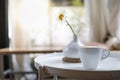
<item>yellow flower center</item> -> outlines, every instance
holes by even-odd
[[[63,20],[64,16],[63,14],[60,14],[58,17],[59,20]]]

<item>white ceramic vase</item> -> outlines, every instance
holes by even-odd
[[[83,43],[80,43],[79,45],[79,40],[77,36],[75,35],[74,34],[73,39],[63,50],[64,57],[71,58],[78,58],[76,59],[80,58],[79,56],[79,52],[80,48],[79,50],[81,44]]]

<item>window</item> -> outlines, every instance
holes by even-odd
[[[74,29],[78,36],[79,34],[79,38],[85,41],[86,40],[87,40],[88,31],[88,27],[86,25],[85,17],[84,0],[10,0],[10,4],[9,13],[10,17],[9,21],[10,31],[10,37],[13,39],[17,39],[17,40],[19,44],[21,38],[25,39],[28,39],[32,46],[32,47],[45,46],[65,46],[72,40],[72,36],[73,36],[71,31],[64,23],[60,23],[57,19],[57,15],[61,12],[60,11],[64,10],[67,12],[65,13],[68,18],[68,19],[74,28]],[[12,38],[12,36],[16,36],[17,38]],[[17,35],[19,35],[20,38],[18,38]],[[20,36],[21,34],[23,36],[21,37]],[[29,35],[29,39],[27,38]]]

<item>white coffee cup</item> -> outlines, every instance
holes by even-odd
[[[92,46],[88,46],[86,47],[80,47],[80,58],[84,69],[91,70],[95,70],[97,68],[98,64],[100,61],[101,60],[105,59],[109,56],[110,52],[109,50],[105,50],[105,49],[98,47],[93,46],[95,47]]]

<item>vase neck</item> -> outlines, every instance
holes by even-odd
[[[73,37],[74,41],[77,41],[78,40],[77,35],[74,34]]]

